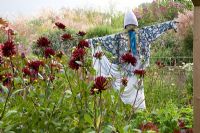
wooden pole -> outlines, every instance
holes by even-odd
[[[200,133],[200,5],[197,5],[197,4],[199,1],[196,3],[195,3],[196,1],[194,0],[193,2],[195,7],[194,8],[194,31],[193,29],[194,36],[193,53],[194,64],[193,79],[193,86],[194,106],[194,133]]]

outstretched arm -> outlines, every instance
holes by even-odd
[[[141,42],[146,41],[150,43],[155,40],[167,31],[171,29],[172,29],[176,30],[177,26],[176,25],[176,21],[172,20],[173,21],[169,21],[157,24],[151,26],[147,26],[140,29],[139,30],[138,32],[139,36],[139,42]]]

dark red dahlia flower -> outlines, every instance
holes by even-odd
[[[49,47],[51,43],[48,39],[49,38],[44,37],[40,37],[37,41],[37,46],[40,47],[45,47],[43,48]]]
[[[105,90],[107,85],[108,85],[108,82],[106,78],[102,76],[98,76],[100,77],[96,77],[95,80],[95,85],[94,83],[95,88],[99,90],[101,92],[103,90]]]
[[[51,63],[50,65],[53,70],[53,68],[59,70],[63,67],[59,64],[57,63]]]
[[[128,79],[125,77],[121,79],[121,81],[122,85],[126,87],[128,82]]]
[[[39,67],[44,65],[45,64],[41,61],[37,60],[36,61],[32,61],[28,63],[28,66],[32,69],[38,72],[39,71]]]
[[[0,56],[0,65],[4,64],[3,63],[3,59],[1,55]]]
[[[16,54],[16,51],[15,46],[13,42],[14,41],[7,41],[7,43],[6,41],[2,47],[2,52],[3,56],[8,57],[10,57]]]
[[[50,57],[55,55],[55,51],[51,48],[46,48],[44,52],[46,58],[50,58]]]
[[[55,25],[59,28],[57,29],[61,29],[63,30],[67,27],[65,25],[59,22],[56,22]]]
[[[143,124],[141,125],[140,128],[142,131],[146,131],[151,130],[156,132],[157,133],[159,132],[159,130],[157,126],[153,123],[151,122],[147,122],[149,123]]]
[[[91,86],[93,87],[90,89],[90,94],[93,95],[95,94],[95,90],[94,92],[95,86]]]
[[[73,39],[71,35],[72,34],[63,34],[61,37],[62,40],[65,41],[72,40]]]
[[[33,78],[37,79],[38,77],[38,71],[37,71],[33,69],[32,71],[31,69],[30,77]]]
[[[69,62],[69,67],[73,70],[78,70],[80,66],[80,64],[76,63],[76,61],[73,57]]]
[[[61,59],[64,54],[62,51],[60,51],[56,54],[56,58],[57,57]]]
[[[30,80],[31,83],[36,82],[37,82],[37,78],[33,77],[31,77]]]
[[[21,57],[22,59],[26,58],[26,57],[25,53],[21,53]]]
[[[87,47],[88,48],[89,47],[89,43],[88,42],[84,40],[80,40],[79,45],[78,43],[78,48],[82,48]]]
[[[178,122],[179,129],[180,128],[182,129],[185,128],[185,124],[184,121],[179,119]]]
[[[52,83],[54,79],[55,81],[55,76],[51,74],[49,77],[49,79]]]
[[[2,56],[2,50],[3,44],[0,44],[0,56]]]
[[[98,59],[101,59],[102,55],[103,57],[103,52],[99,52],[101,51],[97,52],[93,55],[93,56]]]
[[[6,86],[10,86],[12,81],[12,77],[13,77],[11,73],[7,73],[3,75],[3,79],[2,82],[3,80],[3,85]]]
[[[186,133],[193,133],[193,129],[192,128],[188,128],[187,130],[186,128]]]
[[[0,75],[0,81],[4,80],[3,79],[3,75]]]
[[[13,29],[9,28],[8,31],[9,34],[11,35],[15,35],[15,33]]]
[[[147,71],[143,70],[136,69],[136,71],[135,69],[133,73],[136,75],[139,75],[140,77],[144,77],[144,76],[146,72]]]
[[[100,92],[95,86],[94,84],[90,90],[90,94],[93,95],[96,93],[98,94]]]
[[[129,63],[133,65],[134,67],[136,65],[137,61],[137,59],[129,52],[124,54],[121,56],[121,59],[122,63],[128,63],[129,65]]]
[[[31,72],[29,68],[28,67],[24,67],[22,70],[22,71],[26,77],[26,75],[30,76],[31,74]]]
[[[82,31],[79,31],[78,34],[79,36],[83,36],[86,35],[86,32]]]
[[[160,68],[164,67],[165,66],[164,63],[158,60],[157,62],[156,60],[156,65]]]
[[[77,60],[82,60],[85,54],[86,54],[85,49],[81,48],[77,48],[73,51],[72,55],[72,59],[73,58]]]

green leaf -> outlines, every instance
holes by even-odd
[[[84,120],[90,124],[93,125],[93,121],[90,115],[88,114],[84,114]]]
[[[5,133],[9,132],[11,132],[9,131],[13,129],[12,128],[16,125],[9,125],[5,128],[4,132],[7,132]]]
[[[9,92],[8,88],[1,83],[0,84],[0,88],[2,88],[3,92],[7,94]]]
[[[5,117],[8,117],[13,114],[16,114],[18,112],[15,110],[10,110],[6,113]]]
[[[0,121],[0,129],[2,127],[3,123],[3,121]]]
[[[134,133],[142,133],[142,131],[138,129],[133,129]]]
[[[126,125],[123,129],[123,130],[125,133],[129,131],[131,127],[131,125]]]
[[[107,125],[104,129],[103,131],[106,133],[116,132],[115,126],[114,128],[112,125]]]
[[[22,79],[19,77],[15,78],[14,77],[14,81],[15,85],[22,83]]]
[[[11,94],[14,95],[24,90],[25,89],[19,89],[15,91]]]
[[[97,122],[96,122],[98,129],[101,121],[101,116],[99,115],[97,119]]]

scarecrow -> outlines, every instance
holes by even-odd
[[[143,80],[145,72],[145,68],[149,66],[150,52],[150,47],[151,43],[167,31],[171,29],[177,30],[176,21],[173,20],[162,23],[141,28],[136,32],[136,27],[137,29],[138,23],[137,19],[132,9],[125,14],[124,21],[124,26],[125,32],[110,35],[106,36],[89,39],[88,40],[92,49],[92,55],[98,52],[107,51],[112,54],[112,59],[108,58],[105,53],[98,61],[94,56],[93,61],[94,67],[96,71],[97,75],[103,75],[101,76],[111,77],[114,79],[112,85],[114,89],[120,93],[121,100],[126,104],[131,104],[135,108],[146,109],[145,102],[144,91]]]

